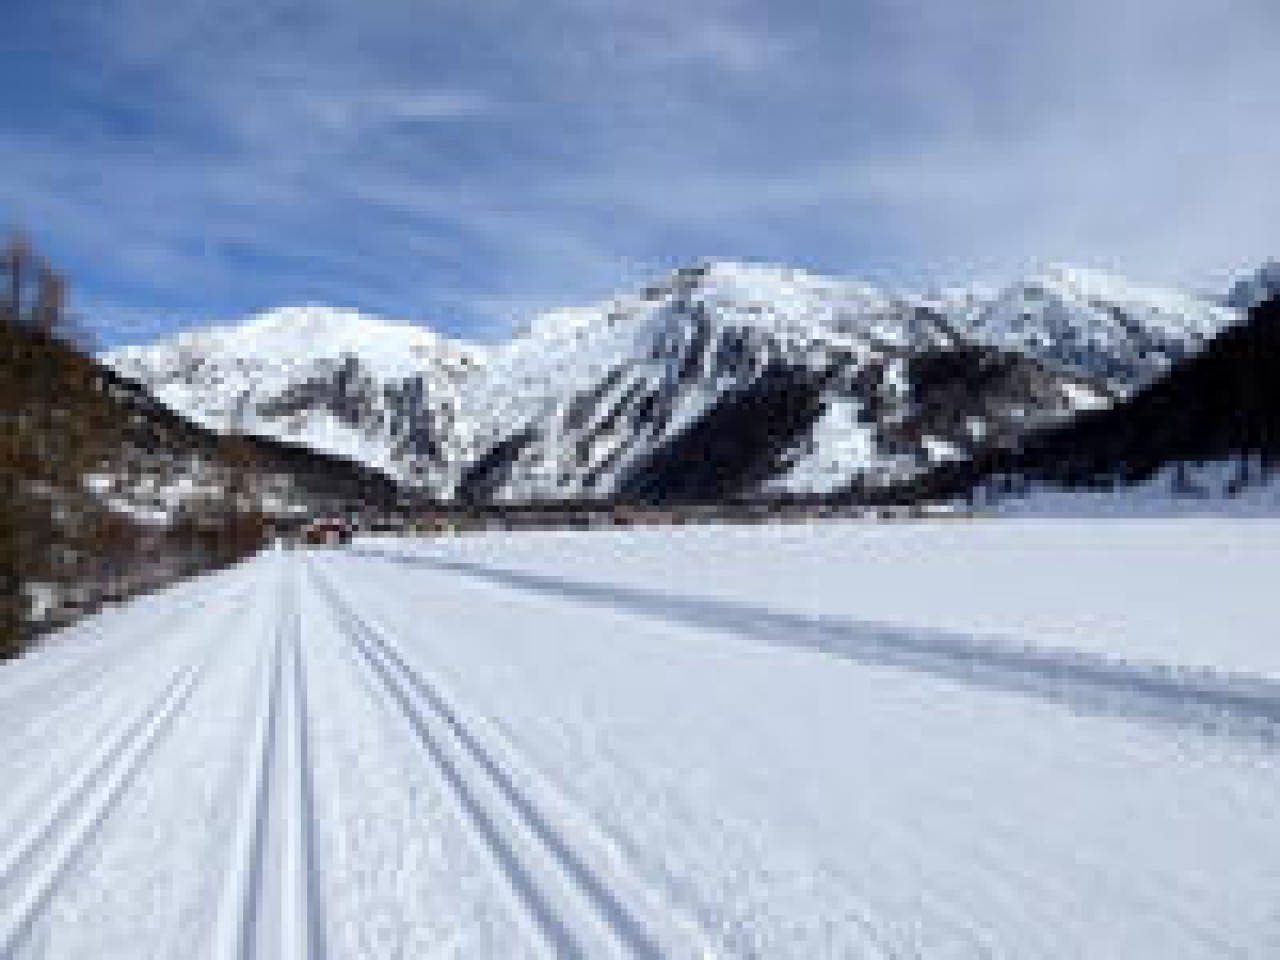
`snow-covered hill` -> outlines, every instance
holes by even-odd
[[[284,309],[260,314],[239,325],[188,332],[156,345],[124,348],[107,355],[106,361],[121,373],[146,385],[162,402],[202,424],[223,432],[234,430],[291,441],[364,462],[410,484],[437,485],[451,458],[447,445],[454,432],[452,414],[459,385],[483,363],[483,350],[448,340],[425,329],[351,311],[310,306]]]
[[[1106,403],[1152,379],[1238,318],[1237,309],[1198,297],[1126,282],[1098,271],[1053,267],[1000,289],[976,286],[923,294],[892,291],[775,266],[714,262],[680,270],[645,289],[592,306],[543,314],[508,343],[487,349],[445,340],[428,331],[354,313],[311,307],[265,313],[240,326],[190,333],[155,346],[127,348],[108,356],[112,366],[150,386],[164,402],[210,426],[267,434],[357,458],[430,491],[472,499],[626,495],[647,499],[724,497],[763,489],[811,492],[837,489],[856,481],[895,478],[994,444],[1011,444],[1030,429]]]

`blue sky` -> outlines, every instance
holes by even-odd
[[[24,225],[69,274],[77,307],[104,343],[131,341],[287,303],[324,302],[390,314],[478,340],[500,337],[538,308],[581,303],[706,256],[778,261],[897,286],[1002,278],[1052,260],[1116,269],[1138,278],[1208,288],[1280,249],[1280,4],[1267,0],[249,0],[10,0],[0,33],[0,223]]]

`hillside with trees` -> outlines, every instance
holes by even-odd
[[[145,389],[98,363],[68,311],[66,281],[18,234],[0,249],[0,658],[20,651],[42,627],[56,625],[106,602],[234,561],[261,547],[272,528],[316,512],[348,513],[394,507],[399,495],[394,483],[365,465],[277,441],[242,435],[220,435],[193,423],[156,401]]]
[[[1280,298],[1273,298],[1251,309],[1247,320],[1222,332],[1199,354],[1176,365],[1169,373],[1117,406],[1083,413],[1067,424],[1031,435],[1015,448],[995,451],[968,462],[949,464],[912,484],[893,490],[893,499],[912,501],[965,497],[981,503],[1038,488],[1110,490],[1144,484],[1162,470],[1173,471],[1175,491],[1193,495],[1195,465],[1224,464],[1230,468],[1224,492],[1229,496],[1269,480],[1280,471]]]

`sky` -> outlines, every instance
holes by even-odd
[[[708,257],[776,262],[901,288],[1006,279],[1055,261],[1115,270],[1136,279],[1208,290],[1280,251],[1280,6],[1273,0],[94,0],[1,0],[0,24],[0,226],[25,229],[68,277],[80,321],[104,344],[135,342],[285,304],[324,303],[382,313],[476,340],[500,340],[541,309],[586,303]]]

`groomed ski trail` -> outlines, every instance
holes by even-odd
[[[216,648],[186,649],[162,690],[137,712],[113,728],[79,770],[53,796],[46,798],[19,836],[0,851],[0,896],[6,904],[0,911],[0,958],[15,955],[62,877],[87,844],[92,842],[153,748],[170,728],[195,690],[216,652]],[[205,606],[199,603],[178,609],[179,617],[188,617]],[[234,605],[220,611],[220,619],[227,620]]]
[[[228,869],[214,931],[213,957],[217,960],[324,960],[325,942],[317,891],[313,833],[313,793],[309,754],[305,659],[299,627],[296,574],[292,561],[281,554],[278,562],[277,615],[258,694],[253,736],[236,825],[233,858]]]
[[[451,793],[470,831],[491,856],[514,897],[526,913],[534,929],[555,956],[567,958],[621,957],[642,958],[714,956],[713,947],[690,920],[673,912],[660,916],[660,900],[625,869],[612,851],[595,848],[590,863],[582,848],[592,839],[579,821],[572,844],[569,825],[554,823],[549,811],[555,801],[545,796],[536,799],[515,781],[512,770],[505,768],[438,682],[407,662],[385,630],[357,612],[315,563],[309,565],[312,581],[331,608],[344,633],[410,726]]]
[[[1271,595],[1242,588],[1253,565],[1235,567],[1229,586],[1214,586],[1214,561],[1236,544],[1254,561],[1280,560],[1280,530],[1228,524],[1076,529],[975,524],[968,526],[660,531],[362,541],[348,549],[278,550],[89,619],[0,670],[0,960],[201,960],[606,957],[934,958],[1107,956],[1180,960],[1274,957],[1280,949],[1280,746]],[[975,585],[944,581],[975,562],[1027,569],[1025,588],[1041,598],[983,621],[946,619]],[[1096,635],[1068,597],[1045,615],[1065,548],[1073,570],[1111,562],[1107,576],[1091,576],[1113,634]],[[922,562],[896,598],[885,592],[923,542],[957,554]],[[1205,581],[1180,590],[1201,556]],[[1113,558],[1145,558],[1141,577]],[[1221,642],[1240,623],[1253,632]]]

